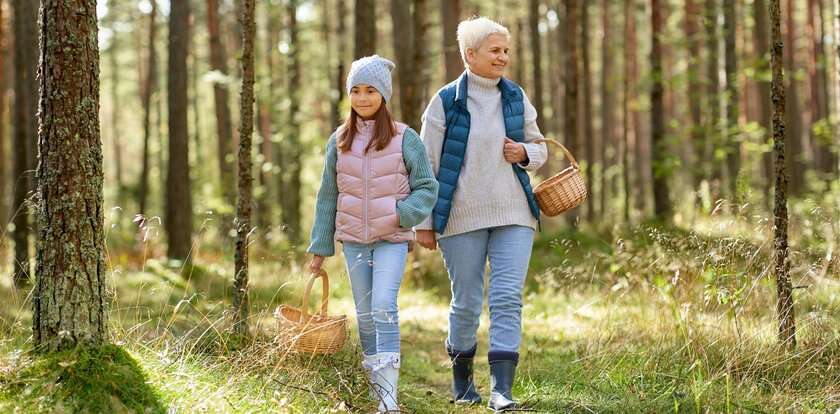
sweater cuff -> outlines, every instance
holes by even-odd
[[[542,156],[542,152],[540,146],[542,144],[536,144],[522,143],[527,155],[527,160],[523,162],[517,164],[522,168],[529,171],[533,171],[539,169],[545,161]]]
[[[414,227],[415,232],[416,231],[421,230],[433,230],[433,225],[432,216],[430,215],[425,218],[421,223]]]

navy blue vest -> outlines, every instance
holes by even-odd
[[[438,198],[432,214],[434,230],[442,234],[448,222],[453,198],[462,166],[470,132],[470,114],[467,109],[468,74],[464,72],[459,78],[440,89],[439,95],[442,101],[446,120],[446,128],[437,177],[439,184]],[[498,85],[501,92],[502,105],[506,136],[517,142],[524,142],[524,99],[521,88],[515,83],[502,77]],[[511,164],[514,172],[523,188],[532,214],[539,221],[540,211],[532,190],[528,173],[516,164]]]

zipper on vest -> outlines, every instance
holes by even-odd
[[[369,156],[366,150],[363,155],[363,173],[364,199],[363,218],[363,222],[364,242],[367,243],[369,238],[368,204],[370,202],[368,194],[369,168]]]

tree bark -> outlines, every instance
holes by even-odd
[[[774,230],[774,237],[775,257],[774,270],[777,287],[777,312],[779,319],[779,340],[789,348],[794,348],[796,343],[795,330],[795,318],[792,293],[792,286],[790,280],[790,263],[788,257],[788,243],[787,180],[785,155],[785,113],[786,109],[783,64],[783,43],[781,29],[781,8],[778,0],[769,0],[769,14],[771,22],[772,52],[771,50],[773,112],[772,116],[775,165]]]
[[[120,64],[118,58],[120,44],[118,35],[118,31],[114,29],[111,36],[111,42],[108,53],[111,75],[111,100],[112,106],[110,110],[111,131],[111,141],[114,160],[114,176],[117,189],[117,204],[122,205],[124,201],[125,191],[123,176],[122,147],[120,137],[120,112],[118,102],[119,102]],[[118,18],[115,14],[119,11],[117,4],[110,4],[109,10],[109,14],[112,25],[118,24]]]
[[[725,68],[726,80],[726,98],[727,130],[725,135],[727,144],[727,157],[729,196],[734,202],[739,203],[740,199],[737,189],[738,180],[740,173],[741,155],[740,144],[741,140],[738,122],[739,111],[738,106],[738,91],[736,45],[736,5],[734,0],[724,1]]]
[[[408,120],[406,113],[412,113],[413,100],[411,96],[414,92],[413,87],[413,79],[417,77],[417,68],[412,65],[413,55],[413,28],[411,8],[413,1],[399,0],[391,0],[391,9],[392,26],[401,29],[392,31],[396,66],[395,74],[399,98],[399,105],[392,104],[393,111],[400,110],[399,118]]]
[[[691,123],[689,133],[690,143],[692,150],[692,167],[693,191],[698,192],[702,181],[705,177],[702,173],[704,141],[704,137],[702,113],[702,85],[698,71],[700,65],[701,43],[699,25],[700,12],[696,0],[685,0],[685,20],[684,27],[688,51],[688,98],[689,112]]]
[[[622,173],[624,192],[623,214],[625,222],[629,223],[631,218],[630,214],[632,197],[631,198],[630,150],[635,140],[634,134],[635,130],[634,119],[629,106],[635,85],[634,80],[635,52],[635,21],[634,6],[635,0],[624,0],[624,65],[623,82],[622,117],[623,131],[621,153]]]
[[[143,111],[143,146],[141,174],[139,186],[139,211],[141,215],[147,214],[148,187],[149,183],[150,163],[151,120],[151,105],[152,96],[156,93],[157,85],[157,65],[156,30],[157,0],[151,0],[151,10],[149,14],[148,33],[148,65],[145,82],[141,95]]]
[[[593,125],[592,78],[590,66],[589,5],[592,3],[584,1],[581,5],[581,40],[583,101],[583,111],[582,116],[584,125],[583,138],[578,142],[583,146],[584,153],[586,158],[585,163],[585,168],[586,182],[589,189],[588,191],[591,195],[594,182],[595,148],[598,144]],[[589,222],[594,222],[596,202],[585,203],[586,207],[586,217]]]
[[[614,90],[612,70],[613,60],[612,55],[614,51],[612,47],[612,25],[611,0],[602,0],[602,19],[603,33],[601,45],[602,50],[601,63],[601,124],[602,122],[600,151],[601,171],[600,180],[601,178],[600,211],[602,217],[607,217],[607,212],[609,196],[614,193],[617,186],[616,181],[608,179],[608,174],[615,163],[616,149],[614,134],[614,109],[613,104]]]
[[[213,87],[215,110],[217,141],[217,159],[221,191],[221,195],[226,202],[232,202],[233,198],[234,183],[232,154],[233,132],[231,110],[229,104],[229,93],[227,82],[214,82]],[[227,63],[227,54],[221,39],[220,22],[218,7],[218,0],[207,0],[207,22],[209,38],[210,66],[211,70],[216,71],[226,78],[229,74]]]
[[[14,164],[12,173],[14,192],[12,210],[14,229],[12,236],[15,247],[14,269],[13,276],[15,285],[20,288],[28,282],[30,269],[29,252],[30,216],[26,201],[36,182],[34,178],[37,132],[37,85],[35,77],[39,52],[37,16],[40,1],[22,0],[13,0],[14,59],[15,63],[14,80],[13,150]]]
[[[565,90],[564,101],[564,130],[566,148],[573,154],[578,154],[579,147],[577,115],[578,101],[578,84],[579,80],[578,73],[579,58],[577,45],[578,37],[579,7],[579,0],[564,0],[565,10],[565,36],[564,40],[565,48],[565,71],[564,86]],[[578,219],[578,207],[568,213],[569,220],[576,227]]]
[[[825,50],[824,43],[822,39],[826,37],[826,33],[823,16],[823,8],[821,0],[808,0],[807,19],[807,27],[812,44],[810,49],[811,57],[809,64],[809,79],[811,95],[811,102],[812,124],[827,120],[830,113],[828,86],[828,77],[826,67],[828,56]],[[811,137],[815,166],[821,177],[828,186],[836,177],[836,157],[831,145],[833,134],[821,135],[817,129],[811,128]]]
[[[272,166],[272,140],[275,131],[274,118],[275,106],[276,104],[274,90],[276,86],[275,80],[274,59],[276,43],[276,32],[279,28],[273,13],[273,7],[269,4],[264,12],[265,16],[265,24],[264,65],[265,71],[263,76],[268,87],[263,88],[262,101],[257,103],[260,110],[260,134],[262,139],[259,145],[260,156],[257,168],[258,174],[258,189],[255,193],[256,203],[256,225],[266,231],[271,225],[272,221],[271,184]]]
[[[444,82],[450,82],[457,78],[464,70],[464,64],[461,58],[457,38],[457,27],[461,18],[462,0],[441,0],[440,5],[443,35],[442,34],[445,69],[445,77]]]
[[[376,38],[377,34],[376,27],[376,15],[375,0],[355,0],[354,17],[354,43],[355,47],[354,52],[354,59],[372,55],[376,53]]]
[[[103,217],[103,188],[102,153],[99,125],[99,60],[96,0],[44,0],[39,20],[42,57],[38,73],[41,93],[39,115],[41,128],[39,135],[40,162],[38,167],[39,227],[36,262],[36,286],[33,298],[33,336],[36,350],[55,351],[81,345],[93,345],[108,341],[107,326]]]
[[[805,172],[807,167],[803,142],[803,122],[799,99],[799,90],[795,76],[796,68],[796,39],[794,14],[796,9],[794,0],[787,0],[786,37],[785,69],[789,74],[786,95],[786,128],[789,147],[785,158],[790,176],[790,194],[796,196],[806,191]]]
[[[661,11],[660,0],[651,0],[651,25],[652,29],[651,46],[651,71],[652,75],[651,100],[651,141],[653,153],[652,169],[654,200],[654,214],[657,219],[664,221],[670,221],[672,212],[668,182],[669,175],[668,158],[669,151],[665,136],[663,82],[661,39],[663,26]]]
[[[172,2],[169,22],[168,99],[169,158],[166,181],[166,218],[165,225],[169,243],[168,248],[168,256],[173,259],[187,260],[191,249],[192,221],[192,204],[190,188],[190,171],[188,158],[188,141],[187,110],[188,106],[187,89],[187,77],[188,33],[190,13],[189,2],[185,1]]]
[[[543,93],[542,56],[541,37],[539,29],[540,17],[540,0],[529,0],[529,23],[531,46],[532,56],[533,90],[530,99],[538,114],[537,123],[541,131],[545,131],[545,121],[543,117],[543,108],[544,106]]]
[[[252,163],[251,155],[252,147],[252,136],[254,120],[254,98],[255,60],[254,56],[255,20],[255,0],[244,0],[243,6],[242,25],[243,30],[242,71],[243,77],[241,95],[241,109],[240,136],[238,160],[238,189],[239,195],[236,210],[236,224],[237,234],[235,258],[235,274],[233,296],[234,332],[240,335],[248,335],[249,302],[248,295],[248,240],[251,229]]]
[[[753,0],[753,10],[755,23],[754,32],[754,47],[759,60],[758,68],[760,72],[770,71],[768,15],[768,11],[765,0]],[[758,79],[759,113],[761,125],[766,131],[760,142],[767,142],[772,133],[771,116],[772,109],[771,92],[771,83],[762,79]],[[762,153],[762,170],[764,174],[763,191],[767,198],[767,207],[772,206],[772,192],[774,171],[772,150]]]
[[[346,93],[344,88],[345,78],[345,60],[347,57],[347,36],[345,23],[346,7],[345,1],[338,1],[337,16],[337,44],[338,48],[337,55],[337,63],[335,69],[334,88],[335,86],[335,97],[333,101],[332,111],[333,117],[333,126],[337,128],[343,118],[340,113],[341,103]]]
[[[710,188],[712,201],[716,202],[720,196],[721,184],[723,177],[721,166],[723,160],[718,159],[717,151],[721,140],[721,103],[719,69],[719,55],[718,0],[707,0],[705,9],[707,58],[707,76],[708,80],[707,91],[707,105],[708,110],[706,133],[708,137],[703,155],[708,164],[703,169],[703,176],[710,178]]]
[[[282,210],[282,217],[288,238],[294,244],[300,240],[301,234],[301,217],[300,213],[301,189],[302,154],[299,133],[300,129],[298,115],[300,99],[299,94],[300,86],[300,66],[298,30],[296,15],[299,0],[289,0],[287,4],[288,31],[289,35],[288,68],[288,87],[289,109],[285,127],[281,158],[282,159],[280,176],[282,181],[280,199]]]

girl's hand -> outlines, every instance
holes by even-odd
[[[321,272],[323,262],[325,258],[326,257],[322,256],[314,255],[308,267],[311,274],[317,274]]]
[[[437,244],[433,230],[416,230],[416,240],[419,245],[429,250],[435,250]]]

